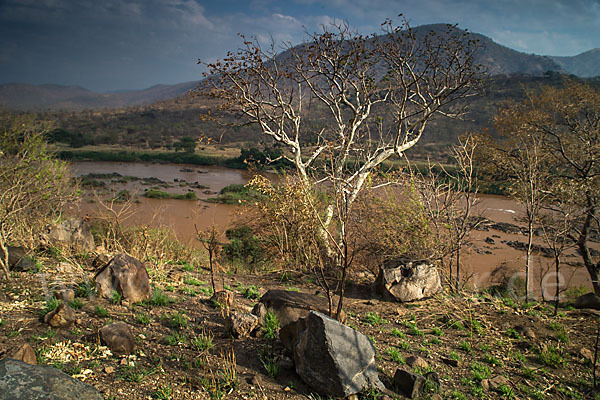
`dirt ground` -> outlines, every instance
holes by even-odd
[[[210,301],[210,280],[206,271],[186,264],[172,266],[166,279],[154,283],[157,293],[169,296],[152,304],[127,306],[85,296],[85,290],[78,290],[77,322],[72,329],[51,330],[40,318],[53,285],[83,284],[93,276],[93,268],[85,262],[68,274],[58,273],[56,260],[45,260],[39,273],[13,273],[11,281],[0,283],[0,359],[9,356],[26,342],[34,348],[39,363],[52,365],[96,388],[108,399],[318,399],[296,374],[291,359],[277,340],[274,344],[264,338],[233,339],[226,330],[221,310]],[[443,294],[433,298],[408,304],[390,302],[372,297],[370,288],[375,276],[364,273],[349,280],[344,308],[348,317],[346,324],[370,337],[377,350],[377,363],[381,380],[390,388],[397,367],[422,374],[434,370],[442,384],[438,394],[447,399],[484,398],[585,399],[600,398],[593,391],[592,363],[589,359],[595,348],[598,314],[562,306],[556,316],[550,304],[537,303],[519,307],[511,299],[482,294]],[[310,275],[279,271],[257,275],[225,274],[224,285],[235,294],[233,309],[249,312],[259,296],[274,288],[317,294],[319,290]],[[98,341],[98,329],[112,321],[124,321],[132,326],[138,347],[133,355],[120,357],[111,354]],[[425,361],[410,366],[404,363],[412,355]],[[361,393],[363,399],[379,398],[376,392]],[[271,349],[272,357],[263,363],[266,349]],[[277,366],[267,373],[268,362]]]

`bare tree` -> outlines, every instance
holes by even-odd
[[[449,105],[473,94],[479,71],[472,58],[477,45],[452,25],[443,35],[432,32],[419,37],[405,22],[399,27],[386,20],[383,35],[363,36],[354,32],[345,24],[331,26],[320,33],[307,34],[307,42],[295,48],[285,44],[285,51],[278,55],[275,43],[266,49],[256,40],[244,40],[242,49],[229,53],[224,60],[207,65],[211,76],[204,81],[203,92],[223,100],[223,107],[238,113],[249,123],[257,124],[264,135],[287,148],[286,158],[294,163],[300,184],[307,194],[320,184],[328,190],[328,202],[323,209],[314,209],[319,222],[316,227],[327,254],[326,264],[340,271],[339,280],[344,283],[352,260],[347,223],[357,197],[378,167],[393,155],[401,156],[421,139],[428,121],[437,113],[456,117],[463,109],[452,110]],[[338,317],[342,308],[344,284],[339,288]],[[386,115],[393,115],[393,120],[386,124]]]

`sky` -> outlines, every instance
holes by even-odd
[[[148,88],[156,84],[171,84],[202,79],[203,68],[197,64],[198,59],[211,62],[225,56],[228,50],[236,50],[240,43],[239,32],[266,42],[272,38],[277,42],[301,43],[306,31],[313,32],[335,21],[345,21],[361,33],[367,34],[380,32],[380,25],[387,17],[399,22],[398,14],[402,13],[412,26],[435,23],[457,23],[459,27],[487,36],[499,43],[519,51],[543,55],[572,56],[600,46],[600,0],[285,0],[40,0],[0,0],[0,83],[15,83],[77,85],[99,92]]]

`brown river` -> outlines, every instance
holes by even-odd
[[[100,208],[98,201],[91,201],[95,196],[105,200],[111,198],[120,190],[126,189],[132,194],[138,195],[131,211],[124,214],[126,225],[145,224],[168,227],[173,230],[181,241],[195,246],[195,229],[205,229],[214,224],[223,231],[228,228],[239,208],[231,205],[208,203],[202,200],[216,195],[224,187],[231,184],[245,184],[253,177],[251,172],[220,167],[170,164],[97,162],[78,162],[71,164],[75,175],[82,176],[90,174],[110,174],[115,172],[123,176],[135,177],[140,179],[154,177],[164,182],[160,189],[172,193],[185,193],[192,189],[200,200],[153,199],[142,196],[144,189],[150,187],[139,180],[129,180],[125,182],[114,182],[94,191],[87,189],[86,196],[72,211],[79,216],[96,216]],[[509,233],[493,229],[487,231],[477,230],[471,233],[471,244],[465,249],[461,269],[472,287],[480,288],[503,281],[515,282],[524,276],[525,252],[506,244],[512,241],[526,242],[527,238],[523,233]],[[475,213],[495,222],[515,224],[517,219],[523,215],[523,208],[511,199],[501,196],[481,195]],[[534,254],[531,276],[531,289],[539,296],[544,286],[546,299],[554,297],[556,277],[552,259]],[[588,274],[583,265],[579,265],[580,258],[572,251],[565,256],[559,275],[561,288],[581,286],[591,287]],[[535,244],[545,246],[542,239],[538,237]],[[194,183],[204,187],[200,188],[190,188]],[[108,184],[111,179],[102,179]]]

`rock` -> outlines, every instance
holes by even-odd
[[[279,332],[279,336],[280,340],[285,348],[289,351],[293,353],[295,347],[297,342],[300,335],[306,328],[306,320],[303,318],[292,322],[280,328]]]
[[[121,295],[123,300],[127,300],[133,303],[149,299],[151,295],[149,276],[144,264],[140,261],[124,253],[115,256],[110,262],[97,272],[95,276],[96,284],[96,292],[98,296],[110,299],[115,290]]]
[[[103,397],[95,388],[73,378],[61,371],[53,367],[45,366],[31,365],[20,361],[9,359],[0,360],[0,400],[45,400],[49,399],[56,400],[103,400]]]
[[[592,293],[587,293],[577,298],[575,303],[575,307],[579,309],[588,308],[600,310],[600,297]]]
[[[293,361],[290,357],[284,356],[277,361],[277,364],[281,370],[294,370],[295,365]]]
[[[412,399],[418,398],[423,391],[424,386],[426,381],[424,377],[420,375],[411,373],[411,372],[401,369],[397,369],[394,375],[393,380],[394,386],[398,389],[400,393]]]
[[[579,354],[587,361],[591,363],[593,363],[594,359],[594,353],[590,350],[586,348],[581,348]]]
[[[71,218],[49,229],[47,233],[42,236],[44,240],[50,243],[67,246],[77,251],[85,252],[94,250],[95,246],[92,233],[88,225],[84,222],[75,218]]]
[[[74,324],[76,320],[76,316],[74,310],[68,305],[63,302],[61,302],[56,309],[46,314],[43,318],[44,322],[55,328],[70,328]]]
[[[514,327],[514,329],[517,333],[523,337],[529,338],[532,339],[536,339],[537,337],[534,330],[527,326],[523,326],[519,325]]]
[[[100,269],[110,262],[110,261],[113,257],[113,255],[106,253],[100,253],[92,262],[92,266],[96,269]]]
[[[486,237],[485,242],[489,244],[495,244],[495,240],[494,239],[490,237]]]
[[[56,270],[58,273],[70,275],[75,274],[80,271],[80,269],[72,264],[68,262],[59,262],[58,266],[57,264]]]
[[[316,311],[324,314],[328,314],[328,303],[327,299],[306,293],[281,290],[270,290],[263,295],[259,301],[264,304],[266,308],[272,310],[278,318],[279,322],[282,327],[289,323],[308,316],[310,311]],[[342,324],[345,320],[345,314],[342,313]]]
[[[393,382],[394,386],[403,394],[411,399],[422,398],[423,395],[432,393],[425,393],[426,383],[429,382],[435,387],[435,391],[438,392],[441,390],[441,384],[437,373],[433,372],[429,372],[424,376],[418,375],[400,368],[395,371]],[[432,396],[426,398],[433,398]]]
[[[378,377],[375,361],[375,349],[368,337],[319,312],[311,311],[305,319],[306,328],[300,333],[294,349],[293,356],[297,372],[303,381],[315,391],[322,395],[334,397],[345,397],[358,393],[364,389],[373,387],[379,390],[386,390]]]
[[[252,314],[257,316],[259,321],[259,325],[262,325],[264,322],[267,311],[267,310],[264,304],[260,302],[259,302],[253,307],[252,312]]]
[[[457,367],[459,366],[459,362],[458,360],[442,357],[441,359],[445,364],[453,367]]]
[[[510,383],[509,379],[503,376],[499,375],[488,380],[489,389],[495,391],[499,390],[501,386],[506,386],[510,387]]]
[[[37,268],[35,261],[27,255],[28,251],[24,247],[8,246],[8,255],[9,269],[13,271],[24,272],[33,270]]]
[[[10,358],[29,364],[33,365],[37,365],[37,360],[35,352],[29,344],[25,343],[22,347],[17,350]]]
[[[129,355],[135,350],[136,342],[129,325],[123,322],[116,322],[102,327],[99,332],[101,341],[115,354],[120,355]]]
[[[59,290],[56,290],[53,296],[57,298],[55,299],[61,300],[68,303],[74,301],[75,295],[74,290],[72,289],[63,289]]]
[[[421,368],[425,369],[429,366],[427,362],[422,358],[418,356],[410,356],[405,359],[406,364],[413,368]]]
[[[229,332],[236,338],[240,338],[249,337],[254,330],[259,326],[259,322],[258,317],[252,314],[248,313],[232,312],[226,321],[226,327]]]
[[[413,301],[432,296],[442,291],[441,281],[439,273],[435,266],[422,261],[413,261],[400,260],[385,263],[381,268],[378,276],[375,282],[374,287],[376,293],[390,299],[403,302]]]
[[[110,374],[114,372],[115,371],[114,367],[110,366],[106,366],[104,367],[104,371],[106,374]]]

